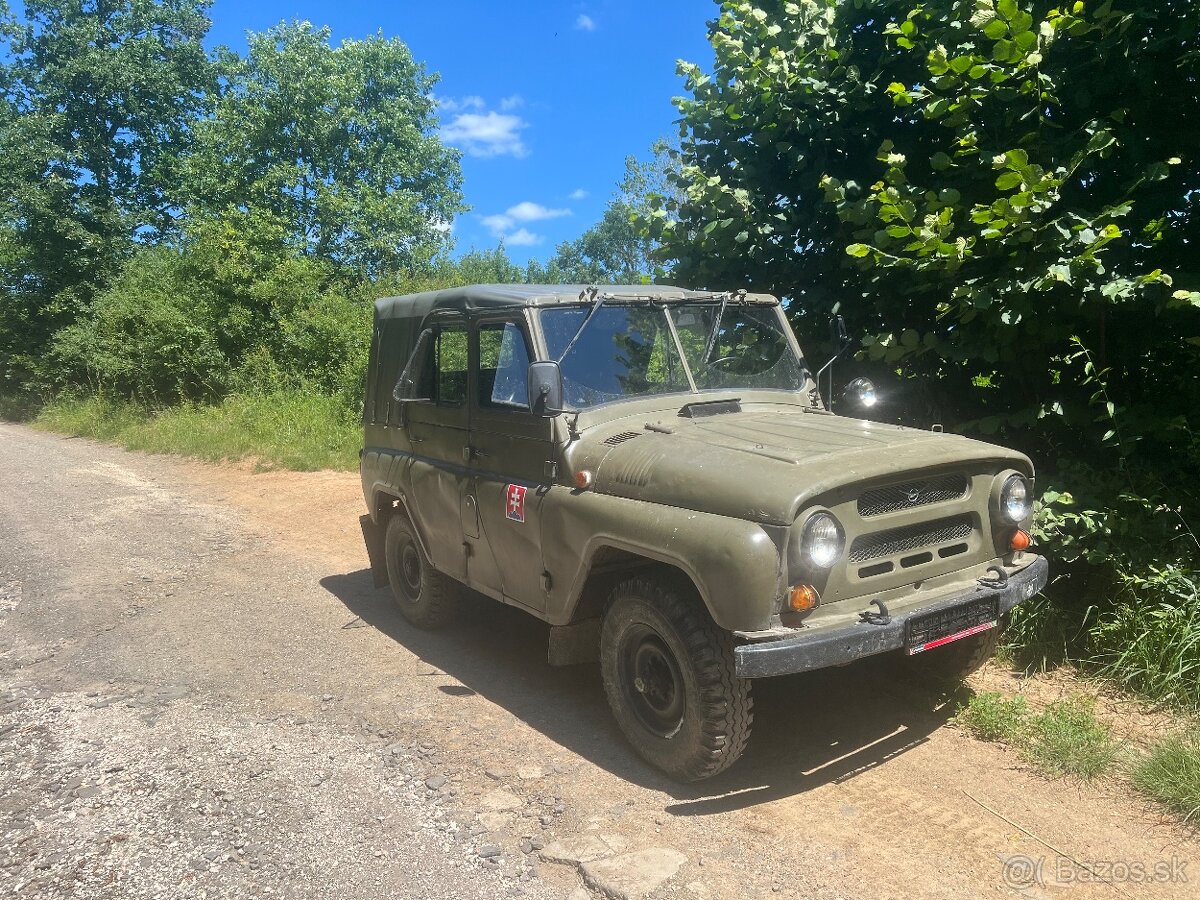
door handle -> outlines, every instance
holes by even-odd
[[[473,446],[465,446],[463,449],[463,458],[464,462],[469,462],[474,459],[488,458],[489,454]]]

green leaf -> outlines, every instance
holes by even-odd
[[[938,151],[930,159],[930,163],[933,169],[940,171],[947,169],[952,165],[952,160],[946,153]]]
[[[997,40],[1005,36],[1008,32],[1008,27],[1004,22],[998,19],[992,19],[983,29],[985,35],[992,40]]]
[[[1022,183],[1022,177],[1020,173],[1016,172],[1004,172],[995,180],[995,186],[1001,190],[1009,190],[1016,187]]]
[[[850,245],[846,249],[846,253],[851,256],[859,258],[869,256],[871,249],[868,245],[860,243],[855,243]]]

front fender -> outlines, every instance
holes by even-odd
[[[691,578],[716,625],[728,630],[759,630],[769,628],[783,592],[784,576],[781,548],[786,541],[787,529],[711,514],[608,495],[553,486],[544,500],[542,523],[543,560],[551,578],[547,601],[547,619],[556,626],[570,622],[588,579],[595,555],[606,546],[678,567]]]

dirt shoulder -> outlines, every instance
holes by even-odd
[[[363,503],[355,474],[252,472],[146,456],[0,424],[0,478],[6,501],[0,513],[0,752],[0,891],[20,896],[249,896],[565,896],[576,890],[651,897],[1029,897],[1195,896],[1176,865],[1171,879],[1148,884],[1097,884],[1005,818],[1083,862],[1148,865],[1175,860],[1200,880],[1200,841],[1113,781],[1087,785],[1044,780],[1010,754],[946,725],[952,710],[889,680],[870,665],[756,683],[756,725],[749,752],[735,769],[695,789],[675,785],[646,768],[624,744],[609,715],[594,666],[554,670],[545,663],[546,627],[510,608],[475,602],[462,625],[436,635],[412,631],[390,608],[388,595],[372,588],[357,522]]]

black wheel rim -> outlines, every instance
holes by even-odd
[[[683,720],[685,700],[682,674],[676,658],[660,635],[647,625],[638,625],[628,631],[621,645],[620,666],[622,688],[628,704],[638,719],[647,730],[661,738],[670,738],[678,732]]]
[[[401,596],[410,603],[415,603],[419,599],[421,588],[422,563],[419,551],[411,537],[406,535],[401,538],[397,548],[396,557],[396,577],[394,581],[398,588]]]

